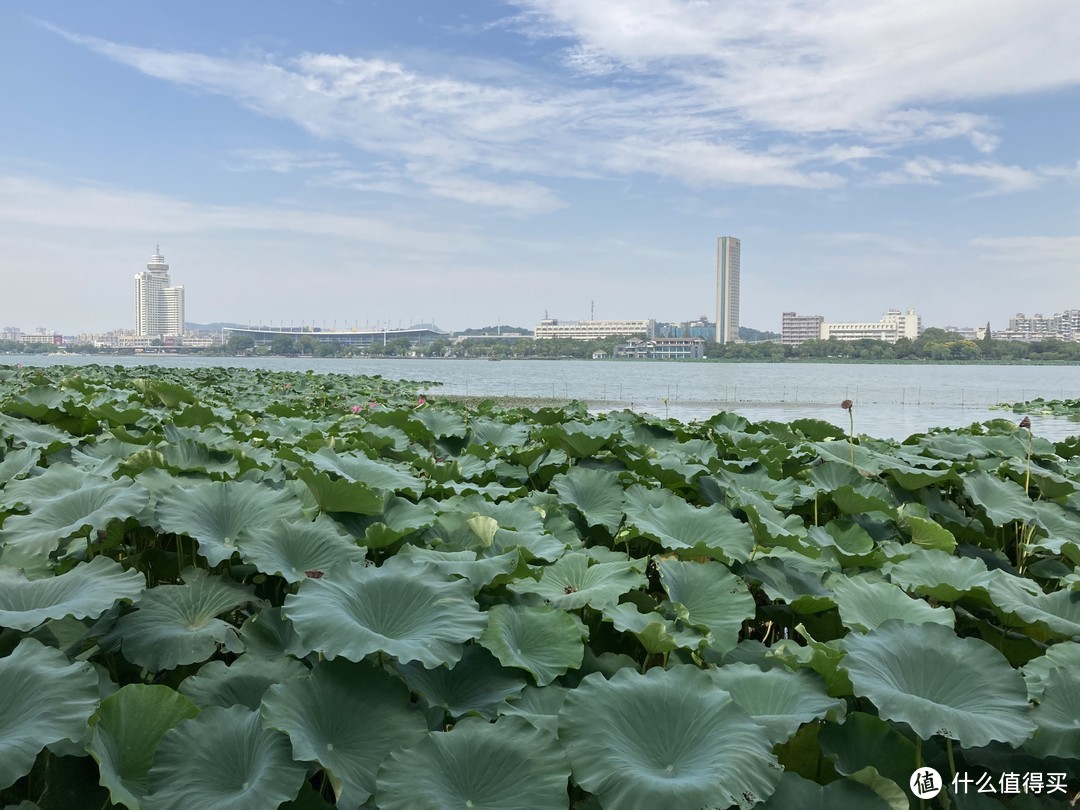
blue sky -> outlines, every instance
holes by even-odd
[[[159,243],[177,283],[186,285],[188,320],[353,325],[432,321],[449,330],[501,322],[532,327],[540,317],[596,317],[682,320],[714,313],[716,237],[729,234],[742,238],[742,323],[777,330],[782,310],[825,315],[828,320],[875,320],[889,307],[916,307],[927,325],[1004,325],[1012,314],[1080,308],[1080,8],[1076,0],[738,0],[533,0],[458,2],[251,1],[163,3],[12,0],[0,8],[0,324],[76,332],[132,326],[131,280]]]

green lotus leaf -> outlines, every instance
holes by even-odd
[[[201,708],[214,706],[227,707],[234,705],[242,705],[254,710],[258,709],[266,692],[271,686],[306,675],[310,670],[302,663],[290,657],[268,658],[246,652],[229,665],[222,661],[211,661],[202,666],[197,673],[184,679],[179,686],[179,692],[185,695]]]
[[[0,484],[4,484],[31,470],[39,461],[41,454],[40,448],[28,447],[20,449],[7,451],[0,462]]]
[[[1039,701],[1043,693],[1043,682],[1052,670],[1056,668],[1074,668],[1080,672],[1080,643],[1069,641],[1063,641],[1050,646],[1045,654],[1031,660],[1021,668],[1027,687],[1029,698],[1035,701]]]
[[[306,485],[322,513],[344,513],[370,516],[382,514],[384,506],[384,490],[377,491],[365,484],[340,478],[332,478],[329,473],[301,469],[297,475]]]
[[[451,668],[444,666],[433,669],[427,669],[415,663],[398,666],[399,672],[411,690],[421,696],[429,707],[443,708],[453,717],[474,713],[489,719],[494,717],[500,704],[520,693],[526,685],[525,677],[500,665],[485,648],[475,644],[466,646],[462,658]]]
[[[718,561],[700,563],[661,559],[657,565],[661,581],[673,605],[676,616],[685,623],[707,628],[710,634],[709,648],[721,654],[735,647],[744,621],[756,615],[756,605],[744,582]]]
[[[30,447],[44,450],[46,455],[61,448],[78,444],[80,439],[70,435],[65,431],[43,424],[38,424],[29,420],[9,417],[0,415],[0,428],[5,434],[13,437],[16,447]]]
[[[415,504],[404,498],[394,496],[387,499],[382,513],[376,520],[364,526],[363,541],[370,548],[382,548],[394,543],[410,534],[426,528],[435,522],[436,514],[428,503]]]
[[[826,564],[779,547],[770,550],[768,554],[759,556],[743,567],[743,575],[747,580],[760,582],[762,589],[770,599],[786,602],[797,614],[810,614],[827,610],[835,606],[832,592],[824,586],[823,579],[830,571]]]
[[[568,472],[556,475],[551,482],[562,502],[571,504],[577,508],[590,526],[603,526],[614,536],[623,519],[623,488],[616,474],[609,471],[574,466]]]
[[[401,662],[419,661],[429,669],[460,660],[463,643],[478,636],[484,627],[486,618],[473,598],[471,585],[464,580],[446,581],[428,566],[411,566],[403,559],[399,564],[388,563],[381,567],[339,567],[322,579],[308,579],[300,585],[298,593],[285,598],[284,613],[293,623],[307,652],[317,651],[330,660],[339,656],[358,662],[371,653],[382,652],[395,657]]]
[[[801,517],[797,515],[785,514],[776,508],[766,499],[760,496],[749,501],[741,502],[739,505],[745,513],[757,543],[764,546],[778,545],[798,550],[804,546],[807,530]]]
[[[544,686],[569,670],[580,667],[584,653],[581,627],[571,616],[559,609],[547,607],[533,607],[497,604],[488,611],[488,623],[480,638],[480,644],[491,652],[504,666],[524,669],[532,674],[538,686]]]
[[[0,568],[0,626],[23,631],[30,630],[47,620],[69,616],[95,619],[111,607],[118,600],[135,600],[145,588],[145,576],[136,570],[125,571],[122,565],[106,557],[98,556],[88,563],[81,563],[63,575],[29,581],[19,572],[6,568]]]
[[[736,807],[746,810],[771,795],[781,774],[767,731],[740,709],[727,692],[716,688],[709,674],[690,665],[666,670],[656,667],[641,675],[629,669],[618,670],[609,681],[600,673],[589,675],[568,694],[559,716],[559,737],[568,752],[576,783],[599,798],[601,806],[630,810],[664,808]]]
[[[286,734],[263,727],[260,714],[239,705],[227,708],[213,707],[205,709],[196,717],[182,721],[165,733],[158,746],[153,766],[147,778],[148,794],[142,803],[147,810],[265,810],[293,799],[299,792],[307,771],[307,765],[294,761]]]
[[[836,697],[852,695],[852,685],[846,670],[841,667],[844,656],[839,639],[822,642],[817,641],[802,623],[795,627],[795,632],[805,640],[805,645],[801,645],[790,639],[782,639],[773,644],[767,656],[780,661],[792,669],[810,669],[819,674],[825,681],[829,695]]]
[[[749,558],[754,546],[753,532],[750,526],[735,518],[727,508],[719,504],[702,507],[694,507],[666,490],[651,491],[639,485],[635,485],[626,490],[626,507],[627,521],[643,534],[655,540],[668,549],[702,549],[729,561],[744,561]]]
[[[140,485],[130,480],[94,479],[87,480],[84,475],[78,488],[34,499],[30,513],[12,515],[6,519],[0,532],[0,548],[4,549],[5,564],[11,565],[16,554],[19,558],[46,557],[59,548],[61,541],[84,530],[103,530],[112,520],[123,520],[139,514],[148,503],[149,493]]]
[[[1000,478],[985,472],[980,471],[964,475],[963,491],[971,501],[984,509],[993,526],[1004,526],[1015,521],[1027,521],[1033,518],[1032,502],[1022,486],[1010,480]]]
[[[542,567],[539,581],[524,579],[511,583],[508,587],[512,592],[537,594],[553,606],[565,610],[575,610],[587,605],[598,611],[617,604],[621,595],[629,591],[647,586],[647,580],[644,574],[646,560],[623,557],[621,561],[597,562],[590,565],[590,558],[586,553],[567,553],[553,564]]]
[[[290,656],[300,659],[308,654],[299,638],[291,621],[283,616],[281,608],[263,608],[256,612],[245,621],[239,632],[240,638],[244,646],[245,653],[267,658],[278,658]]]
[[[913,552],[908,558],[897,563],[888,563],[881,570],[892,582],[905,590],[934,598],[940,601],[957,602],[962,596],[978,589],[986,590],[990,583],[990,574],[982,560],[954,556],[938,550],[919,549]]]
[[[499,715],[520,716],[532,726],[553,736],[557,736],[558,716],[569,689],[553,684],[543,687],[527,686],[520,694],[502,705],[499,709]]]
[[[412,413],[412,418],[421,422],[431,433],[435,438],[464,438],[469,430],[463,417],[456,413],[429,408]]]
[[[256,600],[252,591],[220,576],[210,575],[199,569],[187,569],[182,575],[185,585],[159,585],[144,592],[133,612],[122,617],[102,643],[106,644],[113,638],[120,638],[125,657],[130,661],[151,671],[169,670],[181,665],[206,661],[222,647],[232,652],[239,652],[243,649],[235,627],[216,617]]]
[[[870,766],[877,766],[886,777],[900,784],[905,784],[910,777],[916,758],[915,744],[892,725],[878,717],[862,712],[852,712],[847,715],[842,724],[827,723],[822,726],[817,737],[821,752],[832,761],[837,772],[849,776]]]
[[[302,520],[294,521],[279,520],[268,526],[242,530],[237,539],[241,557],[244,561],[256,566],[261,573],[281,575],[289,583],[304,581],[308,571],[328,571],[339,565],[363,565],[367,549],[356,545],[356,541],[329,518],[320,515],[313,521]]]
[[[842,512],[849,515],[865,514],[871,512],[882,512],[889,515],[895,514],[896,500],[886,487],[879,483],[865,481],[856,487],[845,485],[833,490],[830,494],[831,499]]]
[[[692,627],[668,618],[652,610],[642,614],[633,603],[622,603],[603,609],[603,616],[619,631],[633,633],[648,653],[653,654],[666,653],[678,649],[698,650],[710,645],[711,638],[707,631]]]
[[[160,403],[168,408],[175,408],[180,404],[197,402],[197,398],[194,393],[179,385],[158,379],[146,378],[138,378],[131,381],[134,387],[149,399]]]
[[[910,534],[912,543],[927,549],[937,549],[950,554],[955,550],[956,544],[955,536],[949,531],[931,518],[927,509],[920,504],[910,503],[904,503],[898,511],[898,525]]]
[[[108,789],[113,804],[122,804],[132,810],[140,810],[147,792],[146,781],[159,743],[166,732],[183,720],[196,716],[199,712],[199,707],[167,686],[159,685],[129,684],[103,700],[90,722],[94,734],[86,749],[99,764],[100,784]]]
[[[200,552],[213,566],[230,559],[237,550],[238,538],[242,531],[253,533],[269,529],[279,520],[302,521],[303,515],[299,503],[291,493],[251,481],[195,481],[181,486],[177,486],[160,496],[156,509],[157,519],[164,531],[191,536],[197,540]]]
[[[30,771],[40,750],[46,746],[64,740],[79,741],[87,730],[87,722],[99,701],[98,679],[91,665],[85,662],[70,663],[64,654],[31,638],[23,638],[10,654],[0,659],[0,790],[8,787]]]
[[[730,663],[709,672],[716,686],[728,692],[736,704],[766,729],[773,744],[785,742],[805,723],[828,716],[833,720],[842,720],[846,711],[846,701],[828,696],[824,683],[820,677],[806,670],[792,672],[783,667],[764,671],[752,664]]]
[[[1025,743],[1024,749],[1039,757],[1056,757],[1076,759],[1080,753],[1080,674],[1077,670],[1055,667],[1041,681],[1043,693],[1038,704],[1032,712],[1032,719],[1038,728],[1033,738]]]
[[[533,438],[543,441],[546,445],[562,449],[569,457],[581,459],[593,457],[603,447],[608,443],[615,430],[611,425],[599,421],[594,423],[568,422],[561,425],[551,425],[533,433]]]
[[[851,779],[839,779],[824,786],[793,773],[784,773],[770,798],[760,806],[760,810],[789,810],[793,808],[800,810],[890,810],[890,804],[869,787]]]
[[[418,807],[445,808],[458,807],[488,810],[567,810],[569,803],[567,784],[571,769],[559,744],[552,736],[532,727],[521,718],[503,717],[493,724],[474,719],[461,722],[448,732],[433,732],[412,748],[391,753],[378,773],[376,801],[380,810],[413,810]]]
[[[866,555],[872,552],[874,548],[874,541],[870,534],[862,526],[848,518],[829,521],[825,526],[812,526],[807,531],[807,538],[822,548],[832,547],[837,549],[843,554],[849,556],[859,556]]]
[[[955,623],[955,615],[949,607],[932,607],[923,600],[911,597],[897,586],[886,582],[872,582],[862,577],[834,575],[827,583],[834,593],[841,620],[846,627],[861,632],[869,631],[892,619],[896,619],[912,624],[932,622],[952,628]]]
[[[375,461],[360,453],[339,454],[328,448],[324,448],[315,453],[306,455],[316,469],[337,474],[350,481],[362,483],[373,489],[394,491],[411,495],[417,498],[422,497],[424,490],[424,482],[411,473],[385,463]]]
[[[104,484],[112,481],[111,476],[88,474],[86,470],[63,462],[55,462],[47,467],[39,474],[8,482],[0,491],[0,508],[12,509],[20,505],[28,509],[34,509],[38,503],[66,493],[74,492],[88,484]],[[4,418],[0,415],[0,427]]]
[[[470,423],[470,444],[487,445],[498,447],[519,447],[525,444],[528,439],[531,430],[529,425],[520,423],[513,424],[488,418],[473,418]]]
[[[453,576],[465,578],[472,584],[474,592],[478,592],[497,579],[507,577],[516,571],[520,562],[520,553],[516,549],[493,557],[479,558],[474,551],[447,551],[431,550],[405,544],[396,556],[423,564],[429,564],[445,576]]]
[[[1055,634],[1070,637],[1080,636],[1080,592],[1063,590],[1048,594],[1042,593],[1033,581],[1002,574],[993,577],[989,589],[991,599],[1002,612],[1016,617],[1026,623],[1041,623]]]
[[[262,715],[267,726],[284,731],[290,737],[294,759],[301,761],[314,761],[323,766],[337,797],[337,806],[355,808],[367,801],[375,789],[376,775],[380,765],[392,751],[416,744],[425,735],[427,725],[421,712],[411,705],[406,687],[383,671],[367,663],[357,664],[344,660],[320,662],[307,677],[290,680],[272,687],[263,699]]]
[[[912,625],[893,620],[864,635],[849,634],[841,644],[847,655],[843,662],[857,695],[871,699],[883,719],[907,723],[923,740],[938,735],[958,740],[964,748],[984,746],[995,740],[1018,746],[1035,732],[1022,675],[1011,667],[1003,655],[985,642],[974,638],[958,638],[949,628],[933,623]]]

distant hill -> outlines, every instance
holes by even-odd
[[[453,334],[460,336],[494,335],[499,334],[505,335],[510,334],[516,334],[524,336],[531,336],[533,331],[522,327],[504,325],[500,326],[488,326],[480,328],[472,328],[458,331]]]
[[[776,340],[782,336],[778,333],[769,331],[763,331],[747,327],[740,326],[739,333],[740,340],[749,342]]]

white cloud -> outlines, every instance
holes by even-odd
[[[894,115],[935,103],[965,101],[1064,88],[1080,83],[1080,62],[1074,57],[1080,41],[1080,4],[1064,0],[956,0],[946,3],[933,0],[824,0],[810,3],[803,0],[590,0],[513,0],[523,12],[514,22],[537,36],[557,36],[573,40],[569,53],[586,52],[592,61],[619,62],[629,70],[671,73],[710,91],[716,104],[767,126],[790,131],[876,131],[895,127]],[[991,149],[996,141],[981,130],[972,139],[979,150]],[[951,112],[941,111],[936,121],[924,121],[922,126],[950,125]]]
[[[231,171],[269,171],[282,174],[288,174],[299,171],[315,169],[340,168],[348,165],[340,155],[329,152],[307,151],[297,151],[274,148],[258,149],[234,150],[230,153],[226,168]]]
[[[1028,170],[1018,166],[984,162],[980,163],[953,162],[921,157],[906,161],[898,171],[887,172],[877,176],[877,182],[887,185],[898,184],[912,184],[939,185],[945,177],[971,178],[982,181],[993,193],[1008,193],[1031,190],[1041,185],[1045,179],[1039,172]]]

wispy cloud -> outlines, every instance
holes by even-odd
[[[329,152],[307,151],[296,151],[274,148],[260,149],[234,150],[229,153],[226,165],[227,170],[240,172],[249,171],[269,171],[282,174],[290,174],[295,172],[316,169],[341,168],[349,164],[338,154]]]
[[[982,181],[985,188],[994,193],[1008,193],[1033,190],[1041,185],[1046,179],[1041,172],[1025,169],[1019,166],[988,162],[970,163],[948,161],[922,157],[906,161],[900,169],[880,174],[875,181],[884,185],[907,184],[940,185],[946,178],[960,177]]]

